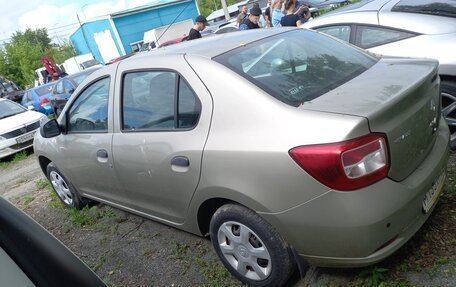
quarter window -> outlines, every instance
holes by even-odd
[[[412,37],[416,35],[415,33],[397,30],[386,28],[381,27],[365,26],[358,26],[355,37],[356,45],[365,49],[382,45]]]
[[[342,25],[344,26],[332,26],[317,28],[316,30],[320,32],[322,32],[337,38],[347,42],[349,42],[350,39],[351,27],[347,25]]]
[[[108,128],[108,111],[109,85],[110,81],[109,78],[104,78],[92,84],[81,93],[72,105],[69,111],[68,128],[68,132],[89,132],[93,131],[100,132],[106,132]]]
[[[201,110],[201,106],[199,101],[182,77],[174,72],[166,71],[146,71],[129,73],[124,76],[123,90],[122,123],[123,130],[130,131],[183,129],[191,128],[196,125]]]
[[[58,81],[60,82],[57,82],[55,89],[55,93],[58,94],[62,94],[64,92],[63,85],[63,81]]]

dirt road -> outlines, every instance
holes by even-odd
[[[66,209],[51,190],[33,155],[0,168],[0,195],[5,197],[30,215],[65,244],[88,265],[110,286],[239,286],[239,282],[230,275],[218,260],[209,240],[103,205],[94,206],[81,211]],[[456,185],[456,167],[455,162],[456,154],[453,154],[449,167],[448,191],[444,194],[430,219],[414,238],[390,258],[375,266],[362,269],[333,269],[311,268],[303,279],[299,280],[297,274],[290,284],[297,286],[378,286],[382,281],[387,286],[456,286],[456,229],[454,204]]]

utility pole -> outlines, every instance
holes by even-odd
[[[225,17],[225,18],[227,21],[231,19],[230,18],[229,12],[227,8],[226,0],[221,0],[222,5]]]
[[[90,46],[87,40],[87,38],[82,24],[81,23],[80,19],[78,14],[76,12],[76,14],[80,28],[82,32],[83,36],[84,39],[87,46],[87,47],[92,55],[94,55]]]

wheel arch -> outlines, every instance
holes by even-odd
[[[38,159],[40,167],[43,173],[47,176],[47,167],[52,161],[46,157],[44,156],[39,156]]]

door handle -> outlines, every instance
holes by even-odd
[[[189,159],[187,157],[183,156],[175,156],[171,161],[171,165],[176,166],[184,167],[188,167],[190,164]]]
[[[101,149],[97,151],[97,157],[100,158],[108,158],[108,152],[106,150],[102,149]]]

